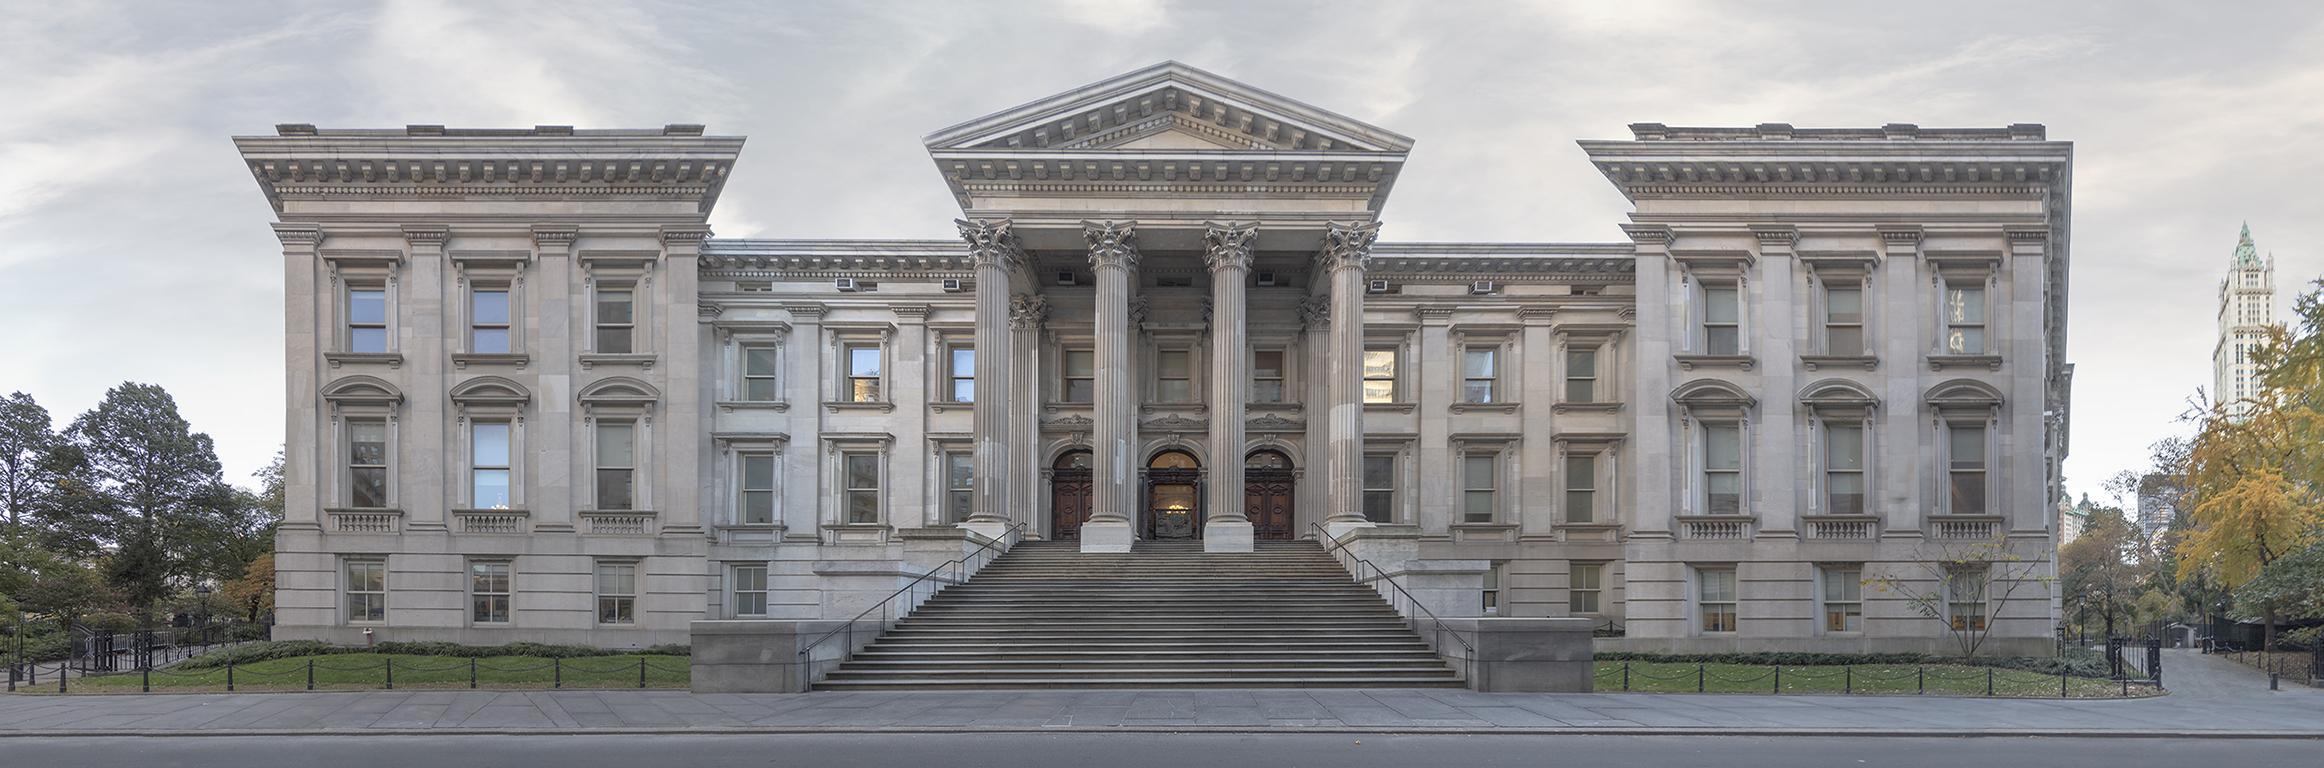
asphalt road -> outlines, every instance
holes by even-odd
[[[1621,766],[1625,768],[1797,768],[1864,765],[1885,768],[1939,768],[2029,766],[2064,768],[2163,765],[2230,765],[2238,768],[2315,767],[2324,751],[2324,741],[2100,738],[1683,737],[1663,736],[1251,734],[1076,733],[1024,734],[657,735],[198,737],[0,738],[0,765],[48,768],[89,766],[278,768],[291,766],[436,768],[555,766],[559,768],[706,768],[712,766],[912,766],[916,768],[1027,768],[1061,766],[1109,768],[1265,766],[1269,768],[1393,766],[1397,768]]]

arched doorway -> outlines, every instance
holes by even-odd
[[[1247,455],[1244,472],[1246,516],[1254,528],[1254,538],[1287,540],[1295,537],[1294,508],[1294,468],[1290,458],[1275,450],[1263,449]]]
[[[1051,502],[1052,522],[1050,535],[1053,540],[1077,540],[1080,528],[1090,517],[1093,497],[1092,454],[1086,450],[1074,450],[1058,456],[1051,470],[1052,498]]]
[[[1152,539],[1192,539],[1199,537],[1201,520],[1199,497],[1200,470],[1198,461],[1191,454],[1176,450],[1167,450],[1155,455],[1148,463],[1145,520],[1146,537]]]

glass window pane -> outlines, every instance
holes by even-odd
[[[1488,490],[1465,491],[1464,498],[1464,519],[1471,522],[1483,522],[1490,521],[1494,515],[1493,502],[1493,492]]]
[[[1705,300],[1705,322],[1710,323],[1723,323],[1730,324],[1738,322],[1739,314],[1739,306],[1737,289],[1730,287],[1707,287],[1704,292]]]
[[[1076,379],[1067,381],[1064,396],[1065,402],[1078,403],[1087,403],[1092,401],[1094,392],[1094,382],[1088,379]]]
[[[773,457],[768,455],[751,455],[742,457],[744,488],[755,489],[771,489],[774,485],[774,464]]]
[[[879,475],[878,460],[876,455],[868,454],[848,454],[844,456],[845,487],[851,489],[873,489],[878,487]]]
[[[634,500],[633,471],[628,469],[599,469],[597,473],[596,504],[598,509],[613,510],[625,510],[633,508]]]
[[[371,327],[367,328],[350,328],[349,351],[359,353],[383,353],[387,351],[387,334],[384,328]]]
[[[478,469],[473,471],[472,504],[475,509],[505,509],[510,507],[510,472],[505,469]]]
[[[382,465],[386,464],[385,449],[385,423],[374,421],[354,421],[349,423],[350,433],[351,463],[359,465]]]
[[[975,383],[973,379],[963,378],[953,380],[951,396],[953,401],[966,403],[974,401],[974,395]]]
[[[1188,352],[1181,350],[1167,350],[1158,352],[1157,363],[1159,378],[1187,378],[1190,374],[1190,357]]]
[[[472,451],[474,467],[506,467],[510,465],[510,425],[506,423],[490,422],[477,422],[472,425]]]
[[[878,499],[875,491],[854,491],[847,494],[847,517],[849,523],[875,523],[878,518]]]
[[[1394,402],[1394,382],[1381,380],[1365,380],[1363,384],[1363,401],[1367,403],[1389,403]]]
[[[596,309],[596,322],[602,325],[624,325],[632,323],[634,319],[633,307],[630,291],[599,290],[597,294]]]
[[[1471,348],[1464,350],[1463,365],[1463,376],[1470,379],[1491,378],[1494,374],[1495,350],[1490,348]]]
[[[973,455],[965,452],[946,453],[947,469],[947,487],[966,490],[973,487],[974,462]]]
[[[475,328],[472,332],[470,352],[482,354],[504,354],[510,351],[509,332],[507,328]]]
[[[1835,355],[1854,355],[1864,352],[1863,330],[1860,326],[1832,326],[1826,328],[1826,352]]]
[[[1159,382],[1157,388],[1157,396],[1160,401],[1167,402],[1185,402],[1191,400],[1191,382],[1184,379],[1166,379]]]
[[[385,308],[384,290],[370,289],[349,290],[348,318],[351,323],[379,325],[384,324],[386,315]]]
[[[362,467],[351,470],[351,506],[359,508],[387,508],[386,471],[382,467]]]
[[[471,314],[471,323],[479,325],[508,325],[510,321],[509,292],[501,290],[486,291],[480,290],[472,293]]]
[[[1490,489],[1495,487],[1495,456],[1468,456],[1463,459],[1465,489]]]
[[[1946,347],[1948,352],[1956,354],[1982,354],[1985,350],[1983,329],[1976,327],[1960,327],[1948,329]]]
[[[1570,403],[1591,403],[1596,401],[1595,394],[1595,379],[1569,379],[1566,384],[1566,393],[1565,400]]]
[[[878,377],[881,372],[881,350],[876,346],[849,347],[850,375],[856,377]]]
[[[1283,353],[1279,350],[1262,350],[1253,352],[1253,373],[1254,377],[1265,379],[1278,379],[1283,377]]]
[[[1364,515],[1366,519],[1373,522],[1390,522],[1392,515],[1392,509],[1394,496],[1392,491],[1375,491],[1364,491],[1362,502]]]
[[[596,453],[598,467],[634,467],[634,425],[624,422],[600,422],[597,428]]]
[[[1828,322],[1841,323],[1859,323],[1862,318],[1862,295],[1859,288],[1831,288],[1826,293],[1826,314]]]
[[[625,327],[600,327],[596,333],[596,352],[611,354],[628,354],[633,352],[631,328]]]
[[[772,491],[746,491],[743,495],[743,523],[748,524],[770,524],[773,520],[774,495]]]
[[[1948,511],[1954,514],[1984,514],[1986,495],[1984,474],[1980,472],[1956,472],[1951,479],[1951,504]]]
[[[750,378],[745,381],[744,396],[747,401],[760,402],[773,401],[779,399],[779,392],[774,380],[770,378]]]
[[[1955,425],[1948,428],[1949,440],[1949,459],[1953,468],[1983,468],[1985,464],[1986,442],[1983,426],[1967,425]]]
[[[1393,488],[1394,484],[1394,456],[1364,456],[1362,466],[1364,488],[1375,489]]]
[[[1740,429],[1734,425],[1714,425],[1705,425],[1705,467],[1715,470],[1728,470],[1739,469],[1741,452]]]
[[[1283,382],[1279,380],[1261,380],[1252,382],[1251,401],[1258,403],[1278,403],[1283,401]]]
[[[1565,481],[1567,489],[1595,489],[1595,457],[1587,455],[1566,456],[1565,467]]]
[[[1387,349],[1365,350],[1363,376],[1367,379],[1391,379],[1395,376],[1396,360],[1396,351]]]
[[[1567,352],[1567,371],[1566,375],[1570,378],[1590,378],[1596,376],[1597,366],[1597,353],[1595,349],[1580,349]]]
[[[746,347],[743,351],[744,372],[746,376],[761,377],[774,375],[778,361],[777,350],[773,347]]]
[[[955,347],[950,352],[951,376],[958,378],[964,378],[973,377],[975,370],[975,352],[973,348]]]
[[[1983,289],[1978,287],[1952,287],[1947,291],[1944,309],[1948,323],[1966,323],[1971,324],[1982,323],[1984,319],[1984,302]]]
[[[1095,365],[1094,352],[1089,350],[1067,350],[1064,354],[1064,372],[1067,377],[1087,377],[1094,376]]]
[[[1854,470],[1864,468],[1863,428],[1855,424],[1829,424],[1825,430],[1825,456],[1827,468],[1837,470]]]
[[[1719,326],[1706,329],[1706,354],[1719,355],[1739,355],[1739,329],[1734,326]]]

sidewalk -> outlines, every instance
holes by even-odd
[[[307,693],[0,696],[0,737],[63,735],[159,735],[559,733],[983,732],[1085,730],[1288,732],[1319,731],[1814,735],[2073,735],[2178,736],[2288,735],[2324,739],[2324,691],[2303,688],[2270,693],[2263,689],[2249,694],[2196,699],[2173,696],[2132,700],[2055,700],[1924,697],[1653,694],[1483,694],[1457,690],[1373,689],[1154,691],[829,692],[805,694],[696,694],[680,691],[390,691]]]

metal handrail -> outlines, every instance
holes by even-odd
[[[814,649],[835,636],[845,634],[848,638],[846,647],[838,661],[843,662],[853,651],[853,627],[876,611],[882,613],[881,626],[886,627],[889,621],[901,618],[902,610],[891,611],[897,599],[910,593],[915,596],[920,585],[951,568],[953,584],[964,582],[971,573],[969,563],[974,560],[979,570],[1022,541],[1026,523],[1016,522],[1005,528],[1000,538],[989,542],[981,536],[974,536],[969,539],[980,547],[979,551],[932,567],[887,597],[848,620],[842,627],[829,630],[800,648],[798,666],[803,676],[807,675]],[[929,598],[933,598],[945,585],[938,585],[930,590]],[[801,679],[802,687],[811,680]]]
[[[1461,636],[1457,630],[1446,629],[1443,621],[1406,590],[1381,567],[1346,550],[1347,542],[1333,536],[1320,524],[1311,522],[1310,527],[1314,530],[1319,542],[1330,542],[1325,551],[1341,563],[1360,584],[1365,582],[1363,568],[1368,568],[1375,576],[1373,583],[1385,583],[1406,601],[1418,613],[1426,617],[1438,636],[1436,647],[1442,652],[1443,638],[1447,633],[1462,645],[1465,652],[1464,658],[1469,668],[1467,678],[1474,684],[1477,660],[1475,646]],[[1396,607],[1394,598],[1390,596],[1391,609]]]

